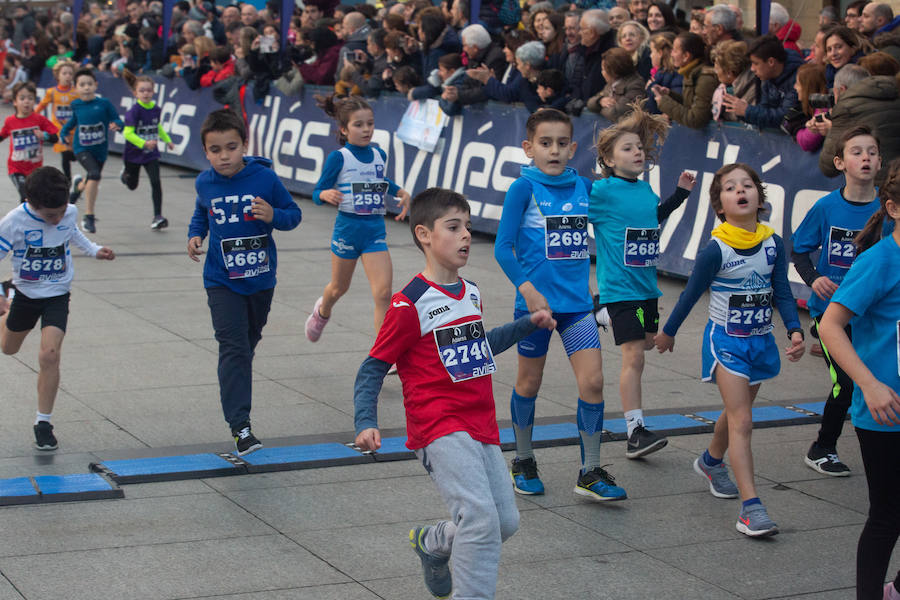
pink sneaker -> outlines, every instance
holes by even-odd
[[[323,300],[322,296],[316,301],[312,313],[305,322],[305,333],[307,338],[312,342],[318,341],[329,319],[322,317],[319,310]]]
[[[885,585],[883,593],[883,600],[900,600],[900,592],[897,591],[892,581]]]

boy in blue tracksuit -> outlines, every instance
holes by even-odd
[[[218,373],[222,408],[235,440],[237,455],[243,455],[263,447],[250,428],[252,358],[270,309],[276,280],[277,257],[272,230],[293,230],[301,221],[301,211],[270,166],[272,162],[261,158],[243,156],[247,149],[247,133],[243,120],[230,110],[217,110],[208,116],[201,129],[201,138],[206,155],[212,167],[198,176],[196,181],[197,201],[189,228],[188,255],[199,263],[204,238],[209,234],[210,238],[203,276],[219,351]]]
[[[515,318],[544,309],[552,310],[560,336],[574,372],[578,389],[577,421],[582,449],[582,462],[574,492],[600,502],[626,499],[626,493],[603,467],[600,451],[604,408],[600,342],[592,313],[593,306],[589,288],[590,268],[587,233],[589,181],[567,165],[578,145],[572,140],[572,123],[567,115],[555,109],[543,109],[531,114],[526,125],[527,138],[522,146],[534,165],[522,167],[522,176],[511,185],[506,195],[495,244],[495,258],[516,289]],[[540,387],[550,338],[550,330],[538,330],[518,343],[518,373],[510,404],[517,454],[510,467],[514,490],[520,494],[532,495],[544,493],[532,447],[532,432],[536,397]]]
[[[83,191],[86,197],[86,207],[82,222],[83,229],[91,233],[95,233],[95,206],[102,169],[108,155],[108,144],[107,127],[113,131],[123,128],[124,124],[110,101],[104,98],[96,96],[97,80],[92,70],[84,68],[77,71],[75,75],[75,87],[79,97],[71,103],[72,116],[63,127],[60,133],[60,138],[65,139],[73,132],[72,145],[76,158],[86,171],[86,178],[82,187],[81,176],[74,177],[70,203],[77,201]]]

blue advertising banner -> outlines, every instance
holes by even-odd
[[[694,172],[698,181],[690,198],[664,224],[661,239],[660,271],[688,276],[697,253],[707,242],[716,217],[710,209],[708,191],[715,171],[726,163],[745,162],[758,171],[767,187],[767,222],[789,242],[791,235],[815,200],[841,184],[838,180],[829,180],[818,170],[817,155],[802,151],[788,136],[736,126],[711,125],[702,131],[674,125],[662,151],[660,164],[644,175],[660,197],[671,195],[682,170]],[[528,112],[523,107],[495,104],[467,108],[465,115],[453,117],[433,154],[405,144],[395,135],[408,101],[394,95],[372,101],[377,127],[373,139],[388,155],[387,175],[412,194],[434,185],[454,189],[469,198],[474,230],[495,234],[506,190],[518,175],[520,166],[528,162],[521,147]],[[329,153],[338,148],[335,124],[315,105],[314,94],[323,90],[305,89],[301,95],[288,98],[276,92],[254,105],[248,92],[246,109],[249,128],[249,153],[270,158],[276,171],[290,191],[310,196]],[[174,151],[163,151],[163,162],[199,170],[208,168],[198,135],[207,113],[222,106],[214,100],[211,89],[191,90],[179,79],[157,79],[157,104],[161,106],[163,123],[176,145]],[[592,145],[594,133],[609,123],[593,114],[574,119],[577,150],[573,165],[581,174],[595,174],[596,160]],[[100,92],[124,113],[135,99],[120,79],[100,73]],[[809,293],[792,266],[790,274],[797,296],[806,298]],[[121,152],[125,138],[116,133],[110,150]]]

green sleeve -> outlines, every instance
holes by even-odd
[[[127,142],[132,144],[141,149],[144,147],[145,141],[135,133],[135,129],[134,126],[125,126],[123,130],[123,134]]]
[[[171,139],[167,133],[164,129],[161,121],[158,125],[158,136],[161,141],[165,143],[171,143]]]

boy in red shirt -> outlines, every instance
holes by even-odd
[[[20,82],[13,87],[13,103],[16,113],[7,117],[0,132],[0,142],[10,136],[10,146],[8,162],[8,173],[19,193],[21,203],[25,203],[24,186],[25,178],[33,171],[42,166],[43,161],[42,146],[43,142],[56,142],[58,130],[56,126],[43,116],[34,112],[36,101],[36,88],[32,82]]]
[[[426,268],[394,296],[371,352],[359,369],[354,391],[356,443],[361,449],[375,451],[382,445],[376,414],[377,397],[390,366],[395,363],[402,385],[407,421],[407,447],[415,451],[451,511],[452,520],[410,530],[410,543],[422,562],[427,589],[436,597],[448,597],[455,587],[454,598],[494,598],[501,544],[518,529],[519,516],[505,463],[500,449],[490,374],[496,370],[493,355],[510,347],[539,327],[554,329],[555,321],[548,310],[540,310],[488,332],[483,327],[481,294],[476,284],[458,277],[458,270],[467,263],[471,239],[470,207],[464,197],[450,190],[430,188],[412,199],[409,216],[414,240],[426,256]],[[448,563],[452,551],[454,561],[452,580]]]

